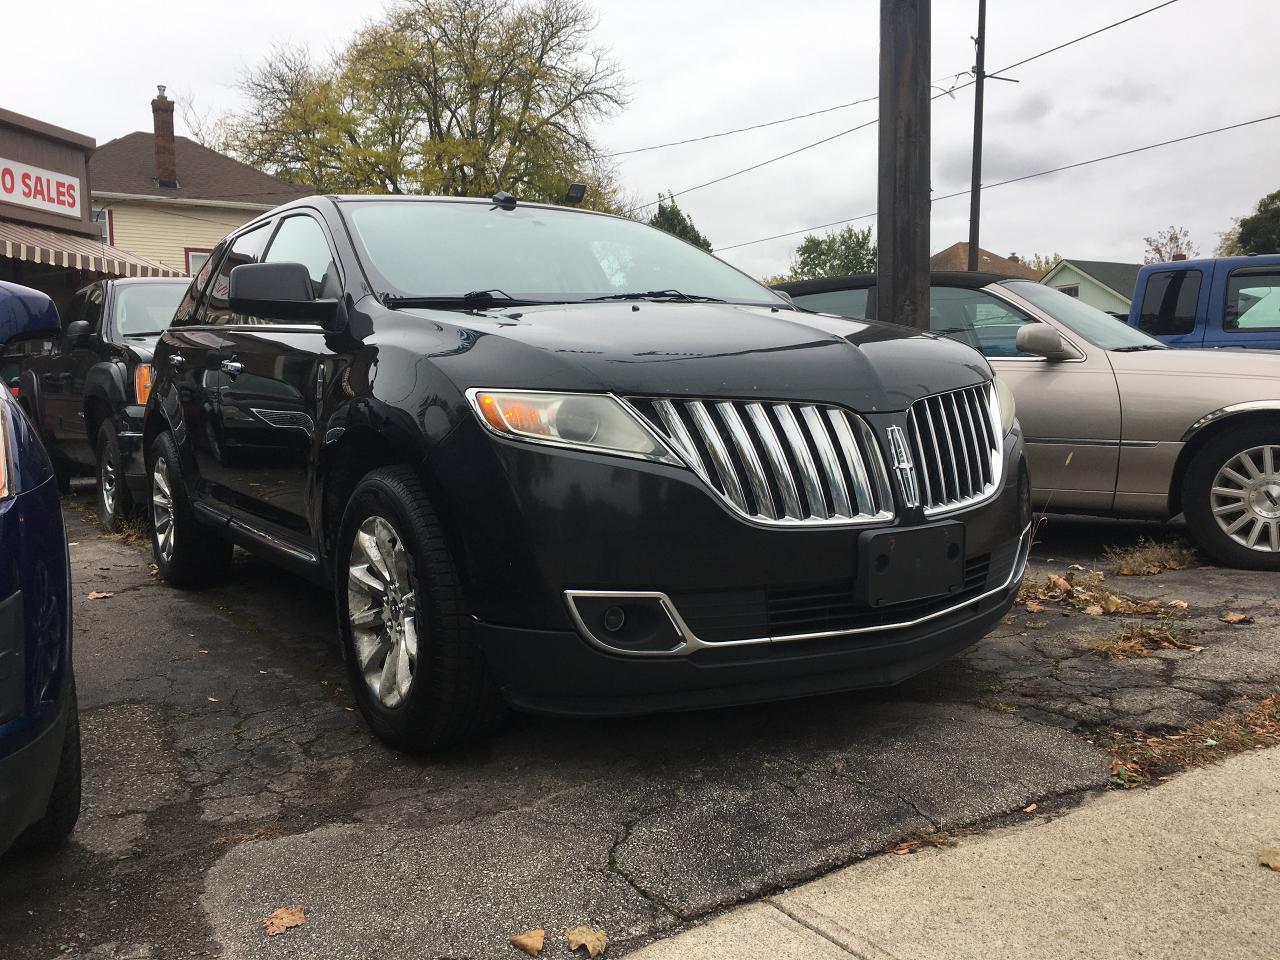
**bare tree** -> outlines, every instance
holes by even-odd
[[[1145,237],[1146,252],[1144,256],[1144,264],[1167,262],[1176,259],[1183,259],[1198,256],[1199,248],[1191,242],[1188,230],[1172,225],[1152,236]]]

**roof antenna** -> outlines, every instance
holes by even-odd
[[[495,208],[500,208],[507,211],[515,210],[517,204],[517,199],[509,193],[500,189],[491,198]]]

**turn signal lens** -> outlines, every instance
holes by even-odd
[[[675,463],[679,462],[660,439],[648,429],[622,402],[611,396],[595,394],[563,394],[505,391],[476,391],[467,394],[474,408],[485,425],[496,434],[542,443],[615,453]]]
[[[146,405],[152,389],[153,367],[149,364],[138,364],[135,369],[134,381],[136,402],[140,405]]]

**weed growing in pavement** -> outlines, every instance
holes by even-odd
[[[1115,660],[1123,660],[1130,657],[1144,657],[1156,651],[1178,649],[1197,652],[1203,648],[1191,642],[1192,633],[1162,619],[1154,623],[1137,621],[1127,621],[1116,636],[1094,636],[1086,639],[1084,645],[1086,649]]]
[[[1213,763],[1252,749],[1280,746],[1280,694],[1273,694],[1259,701],[1242,701],[1232,713],[1188,726],[1178,733],[1161,736],[1110,731],[1100,739],[1100,744],[1111,756],[1111,786],[1118,788],[1130,788],[1168,779],[1171,774]]]
[[[934,831],[926,833],[913,835],[899,842],[887,844],[884,849],[884,853],[891,853],[900,855],[913,854],[926,847],[941,848],[957,845],[956,839],[944,831]]]
[[[1194,550],[1181,541],[1156,542],[1143,538],[1135,545],[1123,548],[1113,546],[1105,549],[1103,557],[1111,573],[1123,576],[1144,576],[1155,575],[1167,570],[1180,570],[1195,564]]]
[[[132,545],[144,542],[149,539],[149,532],[147,526],[142,521],[135,519],[121,521],[119,530],[114,532],[103,532],[100,538],[116,542]]]

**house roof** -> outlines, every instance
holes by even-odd
[[[308,187],[284,181],[201,145],[185,137],[174,137],[178,186],[174,188],[162,188],[156,185],[155,170],[154,137],[153,133],[135,132],[99,146],[88,162],[92,193],[118,193],[179,200],[200,200],[270,207],[309,195],[315,191]]]
[[[1045,276],[1046,281],[1053,274],[1059,270],[1062,264],[1068,264],[1111,290],[1127,300],[1131,300],[1135,291],[1138,274],[1141,268],[1140,264],[1104,261],[1080,260],[1071,258],[1065,259]]]
[[[979,271],[1000,274],[1007,277],[1040,280],[1040,274],[1025,263],[998,255],[979,247]],[[930,266],[932,271],[966,271],[968,267],[968,258],[969,244],[965,242],[958,242],[930,257]]]

